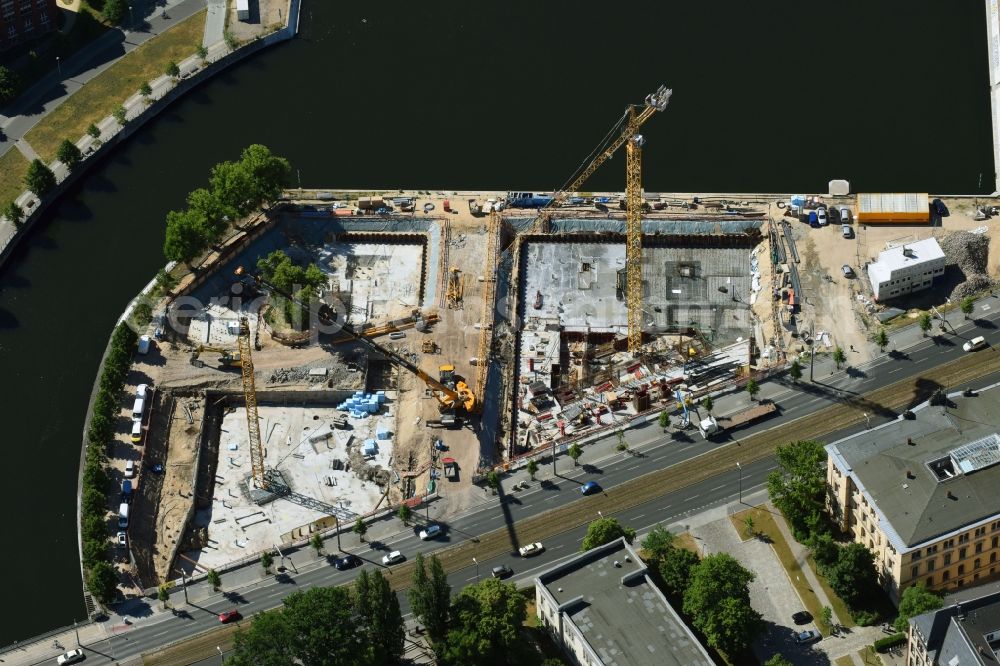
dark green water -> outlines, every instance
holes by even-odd
[[[47,219],[0,276],[0,366],[5,382],[2,393],[5,547],[8,575],[0,594],[5,609],[0,645],[83,618],[77,558],[74,498],[84,411],[102,348],[120,310],[160,266],[164,213],[182,206],[186,192],[204,183],[211,164],[236,157],[247,143],[262,142],[291,160],[306,187],[550,189],[560,185],[631,103],[665,83],[675,91],[671,105],[646,125],[645,184],[648,191],[823,192],[830,178],[849,178],[855,191],[919,191],[969,193],[992,190],[993,172],[983,3],[973,2],[735,2],[509,2],[494,8],[447,0],[431,3],[331,3],[303,0],[302,36],[232,69],[182,100],[103,162]],[[596,173],[587,189],[624,189],[623,159],[615,158]]]

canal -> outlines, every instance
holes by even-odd
[[[662,82],[675,89],[669,108],[646,125],[645,184],[649,191],[710,192],[824,192],[830,178],[848,178],[855,191],[919,191],[969,193],[992,189],[993,175],[983,3],[974,2],[844,2],[696,3],[509,2],[486,7],[452,0],[433,2],[332,3],[304,0],[300,37],[241,64],[187,96],[98,165],[51,213],[0,275],[0,367],[4,381],[0,411],[3,434],[3,558],[9,578],[0,591],[6,621],[0,624],[0,645],[83,618],[75,528],[76,480],[85,407],[103,346],[121,309],[162,264],[163,216],[183,204],[186,192],[205,183],[209,168],[256,141],[289,158],[303,187],[462,189],[550,189],[559,187],[619,118],[627,102],[639,102]],[[624,189],[623,159],[614,158],[595,175],[587,189]]]

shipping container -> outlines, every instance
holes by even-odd
[[[859,223],[920,223],[929,222],[930,218],[929,198],[927,193],[865,193],[857,195],[857,211],[856,218]]]

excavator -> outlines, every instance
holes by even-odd
[[[220,367],[240,367],[241,363],[241,354],[237,351],[205,345],[199,345],[192,353],[190,360],[190,364],[198,368],[203,368],[206,363],[199,358],[203,352],[219,353],[220,355],[218,363]]]
[[[449,364],[439,366],[439,378],[436,379],[400,354],[379,344],[356,330],[346,321],[338,322],[336,312],[323,302],[318,305],[318,318],[325,326],[338,326],[340,330],[362,345],[415,375],[425,383],[438,401],[442,424],[454,424],[456,415],[476,413],[480,406],[471,388],[455,374],[454,366]],[[258,275],[249,275],[241,265],[234,273],[242,280],[251,280],[253,287],[276,294],[300,305],[306,307],[299,299],[271,284]]]

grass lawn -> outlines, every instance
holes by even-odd
[[[28,170],[29,162],[15,146],[0,157],[0,195],[0,206],[5,206],[16,198],[25,190],[24,179]]]
[[[90,81],[29,131],[26,138],[33,148],[47,161],[53,160],[59,144],[66,138],[75,141],[84,134],[88,126],[109,115],[128,97],[137,92],[141,84],[162,75],[169,61],[178,62],[193,54],[202,40],[206,14],[203,10],[142,45]]]
[[[835,616],[841,618],[843,626],[849,628],[856,626],[851,614],[845,603],[833,592],[824,576],[818,573],[816,564],[812,557],[808,555],[807,563],[819,581],[821,586],[829,599]]]
[[[693,552],[700,557],[701,555],[701,551],[697,542],[689,533],[686,532],[676,535],[673,543],[675,547]]]
[[[840,657],[835,660],[835,666],[853,666],[854,663],[850,655],[846,655],[841,657]]]
[[[867,646],[858,651],[858,655],[864,664],[874,666],[881,666],[883,662],[880,655],[873,650],[871,646]],[[838,659],[837,663],[840,663]]]

